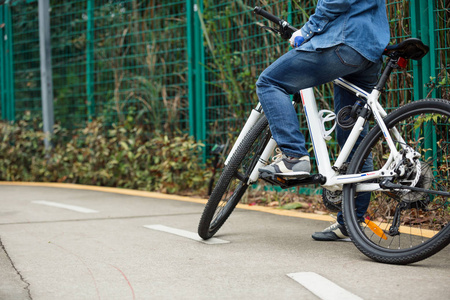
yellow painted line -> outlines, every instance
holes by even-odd
[[[172,200],[205,204],[207,203],[207,199],[196,198],[192,197],[174,195],[155,192],[127,189],[108,187],[93,186],[77,184],[59,183],[51,183],[47,182],[43,183],[37,182],[0,182],[0,185],[21,186],[29,186],[46,187],[61,188],[81,190],[86,190],[113,193],[135,196],[152,198]],[[258,206],[252,206],[244,204],[238,204],[237,208],[254,211],[269,213],[276,215],[303,218],[324,221],[334,221],[334,218],[328,215],[321,215],[309,213],[305,213],[296,211],[284,210],[275,208]]]
[[[135,196],[163,199],[175,200],[189,202],[193,202],[197,203],[206,204],[207,200],[205,199],[182,196],[165,194],[161,193],[119,188],[107,187],[93,186],[77,184],[59,183],[51,183],[47,182],[43,183],[37,182],[0,182],[0,185],[27,186],[47,187],[71,189],[96,191],[101,192],[114,193]]]
[[[430,229],[425,229],[410,227],[403,225],[402,225],[398,228],[401,233],[419,236],[430,238],[437,234],[438,232],[439,231],[428,230]],[[376,225],[381,228],[384,232],[388,232],[391,225],[392,224],[384,223],[380,223]]]
[[[315,220],[326,221],[335,221],[335,219],[329,215],[323,215],[308,213],[301,212],[293,210],[284,210],[275,208],[259,206],[252,206],[243,204],[239,204],[235,207],[239,208],[249,210],[269,213],[277,215],[293,217],[303,218]]]

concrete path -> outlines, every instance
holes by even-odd
[[[424,261],[408,266],[394,266],[372,262],[364,256],[349,242],[320,243],[311,240],[311,233],[330,225],[326,221],[287,216],[239,208],[235,211],[216,237],[222,243],[208,244],[197,241],[196,230],[204,204],[201,200],[143,192],[64,185],[34,186],[3,183],[0,187],[0,299],[246,299],[450,299],[450,247]]]

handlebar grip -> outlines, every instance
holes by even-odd
[[[296,31],[298,30],[298,29],[292,26],[288,23],[282,19],[266,11],[260,7],[256,6],[254,9],[254,13],[260,15],[265,18],[281,26],[291,34]]]
[[[271,14],[260,7],[256,6],[254,9],[254,12],[259,15],[260,15],[265,18],[277,24],[281,25],[281,23],[283,20]]]

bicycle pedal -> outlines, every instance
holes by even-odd
[[[283,177],[276,175],[272,173],[263,172],[261,173],[260,174],[260,178],[265,179],[271,180],[282,183],[285,183],[286,181]]]
[[[304,175],[299,177],[283,176],[278,175],[270,173],[262,172],[264,173],[260,173],[260,178],[272,184],[277,185],[283,188],[289,188],[295,186],[313,184],[322,184],[326,181],[325,177],[320,174],[308,175]]]
[[[303,174],[289,175],[282,175],[274,174],[274,176],[277,176],[286,180],[299,180],[304,179],[310,177],[310,175],[308,172],[307,174]]]

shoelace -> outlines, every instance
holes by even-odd
[[[272,161],[275,162],[276,162],[282,159],[283,154],[280,148],[276,147],[278,148],[275,149],[276,155],[272,157]]]
[[[333,224],[324,230],[322,231],[332,231],[336,230],[339,226],[340,224],[336,222],[336,223]]]

